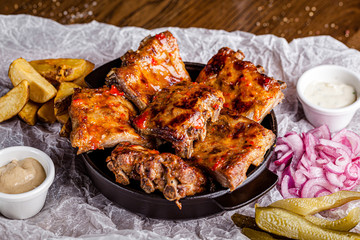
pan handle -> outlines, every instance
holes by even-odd
[[[248,204],[253,201],[257,199],[266,193],[273,188],[276,183],[277,183],[278,179],[277,175],[272,172],[266,168],[257,176],[257,177],[247,183],[243,183],[245,185],[233,191],[215,198],[213,198],[217,205],[224,210],[231,210],[236,209]]]

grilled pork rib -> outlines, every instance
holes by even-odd
[[[181,81],[191,81],[190,77],[180,56],[176,38],[171,33],[167,31],[166,32],[160,33],[152,37],[145,38],[141,43],[137,51],[128,51],[125,55],[121,57],[122,63],[121,67],[112,69],[108,75],[106,81],[108,85],[116,84],[125,92],[127,97],[141,110],[145,109],[147,105],[151,102],[154,95],[162,89]]]
[[[217,54],[211,58],[206,66],[200,73],[196,81],[200,83],[204,83],[222,91],[224,95],[225,99],[224,107],[234,110],[255,121],[259,122],[283,99],[284,95],[281,90],[286,88],[286,84],[265,75],[262,67],[257,67],[252,63],[248,61],[243,61],[245,55],[240,51],[236,52],[226,47],[219,50]]]
[[[202,172],[198,169],[190,165],[174,154],[166,153],[160,153],[156,150],[147,149],[139,145],[133,145],[130,143],[120,143],[112,152],[110,156],[106,159],[109,170],[113,172],[118,183],[125,185],[129,184],[131,179],[139,180],[141,187],[147,194],[158,190],[162,192],[166,199],[170,201],[175,201],[179,208],[181,209],[180,199],[203,191],[206,179]]]
[[[69,109],[69,113],[72,124],[72,131],[70,135],[70,139],[73,147],[78,147],[78,154],[80,154],[90,150],[101,149],[109,147],[114,147],[118,142],[129,141],[138,144],[142,144],[149,145],[149,143],[137,133],[131,126],[129,122],[130,117],[134,117],[136,115],[136,111],[133,105],[124,97],[124,93],[117,90],[118,89],[113,85],[111,89],[107,87],[95,89],[84,88],[82,89],[76,89],[72,97],[72,101]]]
[[[194,140],[204,140],[206,135],[206,125],[209,120],[216,121],[223,105],[224,99],[222,93],[204,84],[200,84],[186,81],[183,81],[160,91],[155,97],[152,103],[138,116],[133,121],[134,126],[143,134],[162,139],[171,143],[180,157],[187,158],[191,157]]]
[[[240,115],[239,113],[233,112],[227,109],[223,109],[219,117],[219,120],[208,125],[207,130],[207,135],[205,141],[198,141],[194,143],[194,150],[192,160],[198,165],[206,169],[224,187],[228,188],[232,191],[236,189],[246,178],[246,173],[249,167],[253,163],[259,165],[263,160],[265,153],[272,145],[275,139],[275,134],[271,131],[265,128],[256,122]]]

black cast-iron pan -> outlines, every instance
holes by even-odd
[[[140,215],[151,218],[171,220],[184,220],[200,218],[217,214],[227,210],[231,210],[239,208],[257,199],[274,187],[277,181],[277,176],[268,170],[266,167],[273,151],[275,143],[266,154],[263,163],[257,167],[250,167],[247,174],[247,179],[235,190],[231,192],[217,184],[214,192],[209,190],[203,193],[180,200],[183,210],[179,210],[175,203],[166,200],[160,192],[148,194],[141,189],[138,182],[134,181],[129,185],[125,186],[116,183],[114,175],[106,166],[105,158],[110,155],[112,149],[98,150],[87,153],[81,155],[87,168],[88,173],[96,187],[109,199],[123,208]],[[89,87],[96,88],[103,86],[107,73],[114,67],[118,67],[122,64],[120,59],[116,59],[96,69],[87,76],[85,80]],[[271,130],[277,135],[277,123],[275,115],[273,111],[263,119],[262,125]],[[185,67],[194,81],[205,65],[202,64],[186,62]]]

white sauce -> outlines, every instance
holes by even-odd
[[[356,90],[352,86],[342,83],[317,82],[313,82],[306,87],[304,94],[307,99],[314,104],[324,108],[339,108],[347,106],[351,104],[356,101]]]

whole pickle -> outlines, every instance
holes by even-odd
[[[231,217],[231,218],[235,224],[236,225],[241,228],[247,228],[258,229],[257,224],[256,226],[255,218],[243,215],[238,213],[234,213]]]
[[[355,233],[347,232],[336,231],[322,228],[308,221],[303,217],[299,215],[289,211],[280,208],[268,207],[258,207],[256,204],[255,209],[255,220],[258,226],[262,229],[271,233],[295,239],[312,240],[325,240],[330,239],[335,240],[356,239],[360,239],[360,235]]]
[[[270,205],[270,207],[276,207],[285,209],[293,212],[303,216],[308,215],[312,215],[321,211],[330,209],[338,207],[342,205],[351,201],[360,199],[360,192],[350,191],[339,191],[332,194],[320,197],[314,198],[293,198],[283,199],[275,202]]]
[[[352,208],[354,209],[350,210],[347,216],[343,218],[336,220],[331,221],[323,218],[319,218],[315,216],[311,215],[309,215],[305,216],[305,219],[313,223],[314,224],[324,228],[333,230],[342,231],[348,231],[355,227],[360,221],[360,208]]]
[[[253,217],[246,216],[238,213],[234,213],[231,217],[231,218],[235,224],[237,226],[241,228],[244,235],[248,236],[248,238],[252,239],[251,237],[247,235],[247,233],[252,235],[254,233],[255,235],[255,232],[253,231],[261,232],[272,237],[272,239],[284,240],[288,240],[290,239],[282,236],[279,236],[269,233],[264,232],[263,230],[256,225],[255,218]],[[256,239],[260,239],[262,238],[258,238]],[[244,231],[245,229],[246,233]]]
[[[271,235],[267,233],[262,231],[259,231],[249,228],[246,227],[242,229],[242,233],[246,236],[251,240],[276,240]]]

